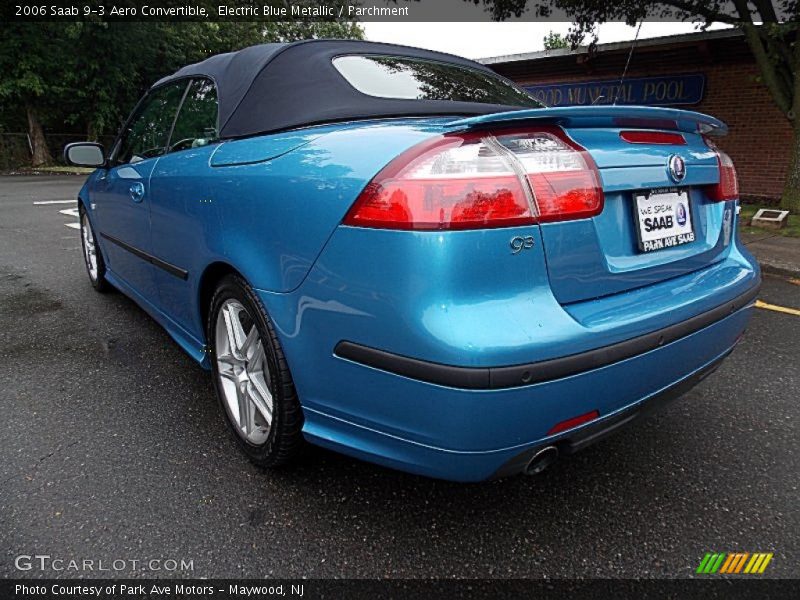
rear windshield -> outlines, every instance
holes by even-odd
[[[544,106],[524,91],[502,79],[481,71],[446,63],[401,57],[347,55],[333,59],[333,64],[340,74],[359,92],[375,97],[398,99],[438,100],[495,104],[539,108]]]

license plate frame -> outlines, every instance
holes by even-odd
[[[693,242],[696,238],[692,216],[690,192],[688,188],[668,187],[637,190],[633,195],[633,206],[638,247],[640,253],[648,253],[675,247]]]

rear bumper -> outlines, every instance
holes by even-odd
[[[258,291],[275,325],[293,375],[304,413],[304,434],[309,441],[360,458],[410,472],[458,481],[476,481],[491,478],[517,456],[555,440],[576,447],[581,426],[556,439],[547,435],[555,424],[596,410],[601,418],[583,427],[602,427],[618,414],[691,378],[729,353],[745,329],[759,282],[758,269],[752,258],[732,244],[728,257],[703,269],[623,293],[563,306],[551,294],[540,244],[522,261],[507,252],[507,237],[518,229],[457,232],[450,236],[360,230],[341,227],[302,286],[288,295]],[[364,252],[362,248],[378,246],[381,252]],[[474,261],[476,247],[486,260]]]
[[[518,365],[478,368],[454,366],[419,360],[346,341],[338,343],[335,350],[336,356],[370,367],[429,383],[464,389],[497,389],[524,386],[579,374],[583,372],[602,367],[651,351],[689,335],[719,321],[754,302],[761,285],[756,285],[745,293],[713,309],[684,321],[622,342],[559,358]]]
[[[572,454],[585,448],[634,423],[638,418],[656,411],[682,396],[715,371],[733,350],[728,351],[682,380],[634,405],[624,408],[612,415],[592,422],[580,428],[549,438],[546,445],[532,447],[525,450],[508,461],[494,473],[493,478],[502,478],[520,473],[539,450],[547,445],[557,446],[560,454]]]
[[[477,481],[520,473],[531,456],[544,446],[555,445],[564,453],[575,452],[635,421],[639,416],[683,394],[716,369],[740,339],[750,317],[755,288],[725,306],[725,316],[678,339],[615,362],[556,379],[504,389],[458,389],[421,381],[344,359],[340,376],[329,383],[340,386],[339,393],[360,396],[372,403],[373,410],[389,416],[404,428],[381,426],[340,413],[335,406],[304,405],[306,437],[314,443],[356,457],[417,474],[459,481]],[[546,433],[555,423],[597,409],[601,418],[582,426],[551,437]]]

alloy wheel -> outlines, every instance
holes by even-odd
[[[273,416],[273,396],[269,388],[270,375],[263,342],[254,320],[242,304],[233,298],[224,302],[218,311],[215,329],[215,342],[218,377],[227,413],[239,436],[250,444],[259,445],[266,443],[270,432]]]
[[[98,266],[95,241],[91,226],[87,216],[84,212],[81,219],[81,231],[83,246],[84,257],[89,275],[92,281],[96,281],[98,276]]]

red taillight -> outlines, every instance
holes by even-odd
[[[558,423],[550,429],[547,433],[548,436],[563,432],[569,430],[598,418],[600,413],[597,409],[588,413],[574,417]]]
[[[654,131],[624,131],[619,134],[620,138],[629,143],[646,144],[673,145],[686,145],[686,140],[683,135],[677,133]]]
[[[368,184],[344,219],[346,225],[380,228],[419,230],[470,229],[516,226],[544,221],[590,216],[601,211],[603,196],[595,166],[584,149],[576,146],[557,128],[539,128],[535,131],[505,132],[499,135],[466,133],[443,136],[415,147],[395,159]]]
[[[521,183],[504,153],[477,135],[467,134],[440,137],[415,147],[401,155],[380,172],[365,188],[343,222],[348,225],[395,229],[463,229],[520,225],[534,222],[529,201]]]
[[[604,197],[598,171],[589,153],[566,136],[560,128],[540,128],[531,132],[516,132],[497,136],[497,141],[510,151],[526,175],[532,190],[537,212],[537,221],[542,222],[587,218],[602,212]]]
[[[719,182],[707,188],[707,195],[710,200],[715,201],[726,201],[738,199],[739,195],[738,181],[736,171],[732,160],[726,153],[721,150],[709,139],[705,138],[706,144],[716,152],[719,172]]]

